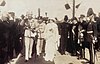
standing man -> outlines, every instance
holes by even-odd
[[[87,43],[85,42],[86,38],[85,40],[86,36],[86,21],[83,19],[85,19],[85,15],[80,15],[78,25],[78,49],[77,54],[78,52],[78,58],[81,59],[85,58],[85,50],[84,43]]]
[[[76,56],[77,55],[78,43],[77,44],[78,40],[78,21],[76,17],[75,16],[72,20],[73,24],[72,27],[72,31],[73,39],[72,37],[73,42],[71,43],[72,45],[72,55]]]
[[[5,40],[4,43],[6,43],[7,47],[6,45],[6,51],[5,49],[6,53],[5,56],[6,62],[9,62],[13,57],[13,42],[11,40],[11,22],[9,21],[9,17],[8,13],[4,13],[3,15],[2,13],[2,20],[3,22],[2,23],[4,27],[3,26],[4,30],[4,34],[3,35]]]
[[[95,58],[93,57],[95,57],[95,53],[94,46],[95,42],[97,39],[97,34],[96,36],[97,32],[96,33],[97,29],[95,25],[94,18],[94,13],[92,9],[93,8],[89,8],[87,15],[88,17],[86,18],[88,18],[87,22],[88,20],[87,29],[87,42],[89,45],[89,50],[90,60],[90,64],[94,64],[95,62],[94,63]]]
[[[5,22],[9,20],[7,20],[8,16],[6,13],[5,15],[3,14],[1,19],[0,22],[0,64],[3,64],[8,63],[9,59],[8,61],[8,53],[7,55],[8,50],[7,52],[8,46],[7,47],[8,42],[7,41],[8,37],[5,36],[7,36],[9,31],[8,32],[7,24],[6,26],[4,22],[3,24],[3,20]]]
[[[25,17],[22,13],[20,23],[20,37],[21,35],[20,40],[22,47],[21,53],[23,57],[25,54],[25,48],[24,43],[24,39],[25,27],[24,29],[25,25],[25,20],[24,22],[25,18]]]
[[[44,35],[45,25],[46,25],[43,21],[43,20],[41,16],[38,21],[39,24],[37,28],[38,35],[37,44],[36,49],[37,47],[37,55],[39,55],[39,57],[41,53],[42,55],[44,41]]]
[[[60,51],[62,55],[66,53],[64,52],[68,50],[68,40],[69,28],[68,17],[69,16],[65,15],[64,20],[65,21],[61,23],[60,28],[60,34],[61,36],[60,41],[61,39],[60,46]]]
[[[97,46],[97,50],[100,51],[100,13],[98,14],[99,18],[98,16],[96,20],[97,22],[97,29],[98,33],[97,37],[98,41]]]
[[[13,53],[13,57],[16,57],[17,57],[21,50],[20,38],[19,27],[19,19],[16,18],[15,20],[15,13],[13,12],[9,12],[9,15],[10,19],[9,19],[11,27],[10,32],[11,30],[10,34],[11,40],[10,40],[12,43],[13,47],[12,51],[13,49],[12,53]],[[15,51],[15,56],[14,55],[13,51]]]
[[[28,17],[25,19],[25,32],[24,36],[25,40],[25,60],[26,62],[33,57],[32,56],[31,53],[32,55],[32,50],[34,39],[34,38],[36,34],[34,31],[34,26],[35,28],[34,23],[34,21],[32,17],[32,12],[27,12],[26,16]]]

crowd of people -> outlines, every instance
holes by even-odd
[[[43,58],[47,61],[53,61],[53,60],[56,55],[56,51],[58,51],[62,54],[60,55],[65,55],[67,50],[72,56],[78,56],[78,59],[84,59],[85,57],[85,48],[88,48],[89,50],[90,60],[90,64],[94,64],[94,58],[93,60],[96,51],[100,51],[100,14],[99,12],[99,16],[95,16],[97,15],[93,12],[92,8],[89,8],[88,13],[87,11],[87,16],[83,15],[83,14],[78,18],[74,17],[74,18],[69,19],[67,15],[66,14],[63,21],[59,21],[57,18],[53,19],[48,18],[50,17],[46,17],[38,16],[37,18],[33,18],[32,15],[33,15],[32,12],[27,12],[26,15],[21,15],[21,18],[15,18],[15,13],[13,12],[6,13],[2,14],[2,16],[0,20],[0,64],[7,64],[14,60],[12,59],[15,58],[19,55],[20,52],[23,55],[21,56],[25,56],[25,62],[27,62],[31,59],[33,54],[35,53],[36,55],[36,57],[43,55]]]

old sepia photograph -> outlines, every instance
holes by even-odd
[[[0,64],[100,64],[100,0],[0,0]]]

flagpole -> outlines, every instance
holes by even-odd
[[[75,0],[73,0],[73,14],[72,12],[73,17],[72,18],[76,17],[75,16]]]
[[[38,17],[40,17],[40,8],[38,8]]]

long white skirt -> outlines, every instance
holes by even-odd
[[[51,39],[47,39],[49,40],[46,40],[45,53],[46,53],[45,57],[44,57],[46,61],[50,61],[48,60],[53,61],[54,58],[56,53],[56,42],[55,42]]]

